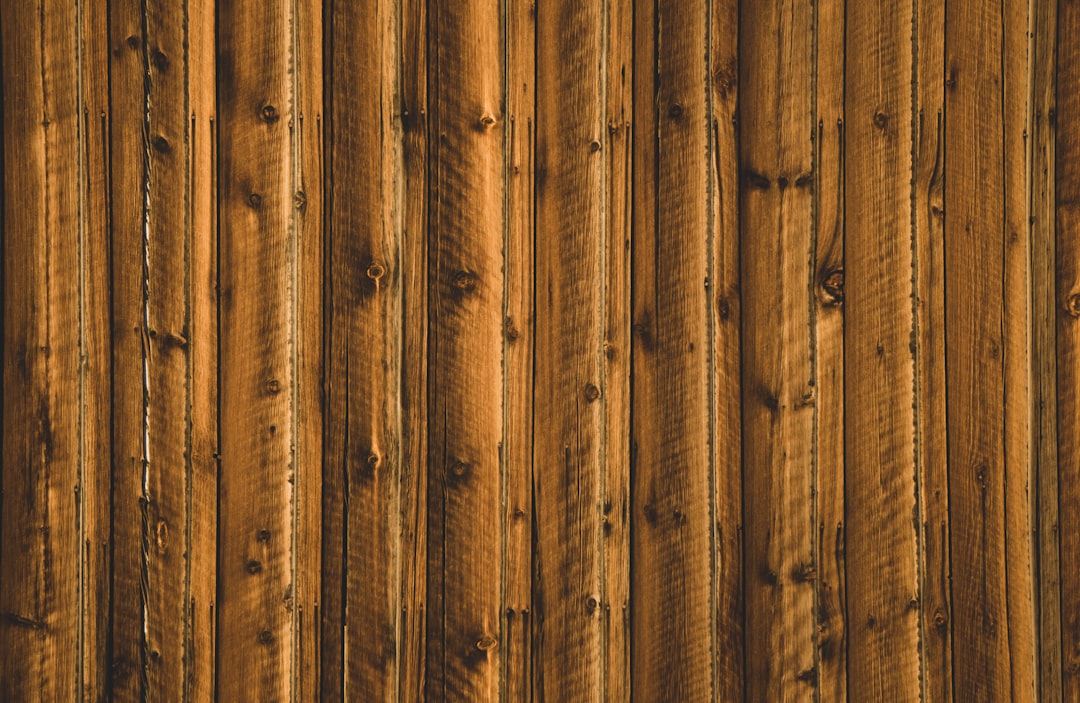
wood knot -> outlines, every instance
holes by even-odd
[[[262,196],[257,193],[252,193],[248,195],[247,200],[248,205],[253,209],[257,209],[261,208],[262,202]]]
[[[376,262],[373,262],[367,267],[366,274],[368,278],[374,281],[377,281],[385,275],[385,270],[384,266]]]
[[[490,651],[496,648],[498,643],[496,639],[489,635],[484,635],[474,644],[477,650],[485,652]]]
[[[601,392],[597,386],[591,383],[586,383],[584,390],[585,399],[590,403],[600,398]]]
[[[294,196],[294,205],[295,209],[302,211],[305,209],[307,201],[305,192],[301,190],[296,192]]]
[[[681,117],[685,114],[685,110],[682,104],[677,102],[672,104],[669,108],[669,116],[673,119],[677,119]]]
[[[270,541],[271,536],[271,532],[267,529],[262,529],[257,532],[257,541],[261,543],[266,543]]]
[[[171,148],[167,139],[163,136],[159,134],[154,136],[151,140],[151,143],[155,151],[162,154],[165,154],[169,152]]]
[[[268,629],[264,629],[259,633],[258,638],[259,643],[266,645],[270,644],[272,642],[273,638],[272,632]]]
[[[250,574],[256,574],[262,572],[262,566],[261,562],[255,559],[250,559],[245,566],[246,571]]]
[[[844,288],[844,273],[842,269],[838,269],[828,274],[824,279],[822,283],[822,287],[824,294],[824,304],[831,306],[838,305],[843,302]]]
[[[167,70],[169,63],[167,56],[159,49],[154,49],[150,57],[151,61],[155,68],[162,72]]]
[[[456,273],[453,278],[452,283],[455,289],[464,292],[471,292],[477,287],[478,278],[474,272],[467,270],[461,270]]]
[[[888,116],[884,113],[880,111],[876,111],[873,117],[873,124],[879,129],[886,129],[888,122]]]
[[[275,107],[268,103],[261,108],[260,113],[262,120],[267,123],[273,123],[278,121],[280,117]]]
[[[597,596],[590,594],[586,599],[585,605],[587,613],[591,614],[595,612],[599,606],[599,600]]]
[[[1080,317],[1080,294],[1071,294],[1066,302],[1066,312],[1073,317]]]
[[[281,386],[280,382],[276,379],[270,379],[265,383],[266,392],[270,395],[275,395],[281,392]]]
[[[597,140],[594,140],[590,143],[589,148],[590,152],[594,153],[601,150],[601,142]]]

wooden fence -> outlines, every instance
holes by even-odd
[[[1080,701],[1080,3],[1075,0],[158,0],[4,0],[0,5],[3,113],[3,415],[0,509],[0,700],[314,701]]]

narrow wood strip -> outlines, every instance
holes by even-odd
[[[742,550],[742,496],[741,323],[739,201],[739,151],[737,117],[738,89],[738,2],[731,0],[712,0],[711,11],[710,63],[709,70],[712,139],[710,171],[712,249],[708,307],[713,331],[713,376],[714,508],[715,533],[713,545],[715,610],[714,694],[718,699],[740,701],[744,695],[744,622]]]
[[[533,400],[535,328],[534,319],[535,260],[534,255],[535,218],[534,187],[536,123],[536,12],[530,3],[512,3],[506,9],[507,112],[509,116],[507,140],[507,189],[504,345],[505,399],[503,459],[505,463],[504,569],[503,622],[503,697],[510,702],[531,700],[533,599]]]
[[[811,93],[813,64],[810,2],[779,0],[775,2],[742,3],[740,15],[740,150],[742,194],[740,205],[742,289],[755,292],[742,300],[743,495],[745,516],[746,662],[748,700],[811,700],[815,686],[814,607],[815,583],[812,458],[815,388],[809,295],[813,281],[811,237],[813,131]]]
[[[601,3],[556,2],[538,7],[537,28],[536,246],[536,335],[534,441],[537,583],[537,696],[541,700],[554,696],[593,701],[603,692],[602,614],[604,605],[601,514],[604,428],[607,403],[601,365],[604,322],[603,199],[604,96],[600,73],[604,64]]]
[[[428,282],[427,242],[428,238],[428,109],[427,86],[428,67],[427,0],[403,0],[401,6],[400,62],[402,75],[404,215],[401,247],[402,325],[403,368],[401,393],[402,443],[401,483],[401,611],[398,645],[400,651],[399,694],[402,700],[419,700],[423,693],[425,673],[427,597],[427,513],[426,506],[428,462],[427,438]]]
[[[502,356],[504,157],[504,72],[500,3],[494,0],[464,4],[440,0],[429,5],[431,47],[431,150],[429,248],[429,417],[428,562],[427,697],[433,699],[492,700],[499,696],[501,558],[502,527],[500,465],[503,407]]]
[[[1055,179],[1056,238],[1058,445],[1058,485],[1060,493],[1061,655],[1062,694],[1065,701],[1080,701],[1080,483],[1076,480],[1080,467],[1080,307],[1080,44],[1074,40],[1080,29],[1080,4],[1060,1],[1057,8],[1056,109],[1047,115],[1054,142],[1053,172]]]
[[[297,438],[294,434],[297,399],[297,371],[290,349],[293,339],[294,272],[291,268],[294,148],[290,132],[298,116],[291,95],[289,56],[294,39],[286,5],[225,0],[218,5],[218,36],[220,272],[220,404],[221,459],[219,519],[219,594],[217,656],[218,697],[278,700],[290,697],[296,645],[292,613],[296,600],[293,546]]]
[[[633,65],[633,4],[631,0],[609,0],[607,7],[606,63],[604,67],[606,139],[602,140],[605,154],[604,235],[604,367],[605,425],[604,429],[605,457],[602,467],[603,499],[603,650],[604,694],[607,700],[625,701],[630,699],[630,438],[631,256]]]
[[[845,85],[846,29],[844,0],[827,0],[817,3],[815,47],[816,118],[814,207],[815,267],[814,292],[816,405],[815,442],[817,532],[815,545],[817,569],[817,659],[820,702],[844,703],[847,699],[848,624],[847,620],[845,528],[845,353],[844,349],[845,213]]]
[[[916,22],[916,106],[914,219],[918,302],[916,309],[917,343],[916,401],[920,524],[920,575],[922,696],[925,700],[946,703],[953,699],[952,666],[949,515],[948,451],[946,432],[944,186],[945,150],[944,117],[944,0],[918,0]]]
[[[946,3],[946,96],[945,225],[946,349],[951,559],[954,652],[954,695],[967,701],[1001,700],[1011,692],[1012,670],[1008,642],[1005,539],[1004,406],[999,379],[1004,380],[1003,356],[1004,254],[1004,139],[1002,117],[1002,7],[968,0]]]

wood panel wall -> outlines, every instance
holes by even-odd
[[[2,170],[0,521],[0,701],[91,701],[1080,701],[1080,34],[1077,0],[322,0],[25,0],[0,3]]]

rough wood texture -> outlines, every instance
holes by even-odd
[[[502,342],[504,289],[503,250],[505,181],[504,155],[504,72],[499,3],[494,0],[479,0],[466,5],[440,0],[429,5],[431,113],[430,120],[429,324],[428,507],[428,596],[426,694],[429,699],[493,700],[499,696],[502,565],[496,556],[502,547],[501,460],[503,402]]]
[[[755,292],[742,298],[743,508],[746,518],[744,547],[746,696],[749,700],[810,701],[815,693],[815,597],[817,568],[814,560],[813,425],[816,388],[813,367],[811,286],[814,278],[812,239],[812,97],[812,35],[805,30],[812,18],[812,6],[803,0],[743,3],[740,16],[740,217],[742,290]]]
[[[1004,411],[999,380],[1003,379],[1004,231],[1003,115],[1002,92],[1002,21],[1000,7],[967,0],[946,3],[945,190],[946,386],[948,426],[950,537],[954,642],[964,644],[953,649],[954,688],[959,699],[975,701],[1003,700],[1010,694],[1012,681],[1006,597]]]

